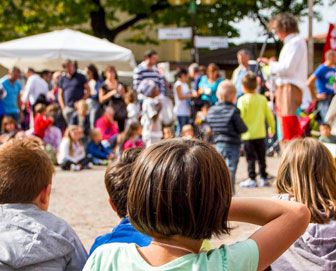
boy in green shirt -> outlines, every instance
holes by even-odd
[[[256,74],[249,72],[242,78],[242,85],[245,95],[239,98],[237,106],[240,110],[242,119],[248,128],[248,131],[242,134],[242,138],[244,142],[244,148],[248,165],[248,171],[249,179],[241,183],[240,186],[243,187],[253,188],[258,186],[256,179],[255,164],[256,160],[258,160],[260,175],[261,175],[260,186],[268,186],[266,169],[265,148],[266,129],[265,120],[267,120],[270,134],[274,134],[275,130],[275,122],[273,114],[267,104],[267,100],[264,95],[256,94],[257,81]]]

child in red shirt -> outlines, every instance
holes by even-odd
[[[52,122],[52,120],[53,119],[46,117],[46,106],[43,104],[38,103],[35,107],[34,127],[34,131],[33,134],[43,139],[45,132],[45,131]]]

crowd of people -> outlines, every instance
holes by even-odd
[[[132,86],[126,86],[119,81],[116,68],[108,65],[101,78],[94,64],[87,66],[84,74],[78,71],[75,62],[68,60],[63,64],[63,71],[36,73],[32,67],[25,71],[26,84],[21,90],[21,71],[14,66],[0,82],[1,147],[0,155],[0,269],[11,270],[283,270],[336,270],[335,228],[336,206],[336,168],[335,159],[324,144],[336,143],[335,128],[336,111],[334,107],[336,52],[331,50],[326,53],[325,60],[308,79],[306,43],[298,34],[297,19],[287,12],[272,18],[270,26],[284,43],[278,60],[263,58],[257,60],[265,66],[249,65],[250,52],[241,49],[237,55],[239,66],[234,72],[231,80],[222,78],[219,67],[213,62],[206,67],[193,63],[187,69],[181,68],[176,71],[176,80],[171,88],[157,64],[158,54],[153,50],[146,52],[144,61],[135,68]],[[121,219],[120,224],[107,234],[97,237],[88,256],[76,234],[66,222],[48,212],[54,165],[58,165],[64,170],[90,169],[94,165],[107,165],[105,183],[109,198],[109,204]],[[266,168],[266,156],[269,139],[275,146],[279,141],[279,151],[283,153],[281,164],[275,181],[278,192],[276,199],[245,198],[235,197],[235,175],[241,154],[246,156],[248,167],[248,179],[240,183],[240,187],[251,188],[271,185]],[[256,224],[262,226],[245,241],[213,249],[209,241],[213,235],[230,233],[229,221],[238,221]],[[320,130],[319,140],[308,137],[315,116]],[[308,125],[303,126],[304,113],[309,118]],[[260,179],[257,183],[256,161],[258,162]]]

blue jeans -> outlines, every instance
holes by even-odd
[[[183,126],[187,124],[190,124],[190,117],[186,116],[177,116],[177,124],[176,135],[177,137],[180,136],[181,132]]]
[[[221,142],[217,143],[216,144],[216,148],[217,150],[224,158],[229,170],[232,184],[232,190],[234,194],[235,192],[235,176],[240,156],[240,145],[233,145]]]
[[[329,106],[334,95],[335,94],[327,94],[327,98],[324,100],[318,101],[317,106],[317,107],[320,111],[320,115],[322,119],[322,122],[325,122],[325,118],[328,110],[329,108]]]

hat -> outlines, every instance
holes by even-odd
[[[141,81],[138,88],[140,93],[141,93],[146,96],[149,97],[152,95],[156,87],[156,85],[154,81],[149,79],[145,79]]]

